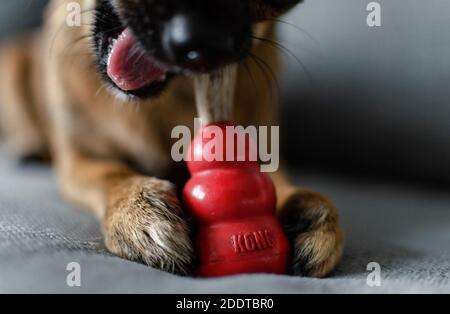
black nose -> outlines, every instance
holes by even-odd
[[[163,30],[162,37],[162,41],[163,51],[169,61],[174,64],[197,72],[205,72],[239,59],[244,49],[244,40],[242,34],[233,31],[233,28],[226,25],[218,25],[213,22],[203,20],[194,14],[177,14],[167,21]]]

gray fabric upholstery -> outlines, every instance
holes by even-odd
[[[243,276],[212,280],[206,280],[178,277],[112,256],[106,252],[102,243],[99,225],[95,219],[87,213],[68,205],[58,195],[54,179],[47,166],[16,167],[14,162],[0,155],[0,257],[0,292],[84,293],[88,292],[197,293],[341,293],[345,292],[366,293],[395,292],[450,292],[450,196],[446,193],[426,189],[366,180],[327,176],[316,173],[298,172],[297,182],[332,196],[341,210],[341,216],[347,238],[347,243],[343,262],[332,277],[325,279],[315,279],[265,275]],[[82,288],[69,288],[66,284],[66,265],[71,262],[80,262],[82,273]],[[382,268],[382,287],[369,287],[366,283],[368,262],[379,262]]]

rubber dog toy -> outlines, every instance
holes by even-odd
[[[189,152],[190,160],[187,165],[192,176],[184,188],[183,195],[184,201],[191,213],[196,218],[198,225],[198,231],[196,245],[200,264],[198,275],[204,277],[211,277],[247,273],[271,273],[282,274],[286,272],[286,266],[289,253],[289,246],[281,226],[275,217],[276,197],[274,187],[269,177],[260,171],[259,162],[249,160],[249,149],[253,144],[248,137],[245,141],[245,161],[237,161],[237,140],[234,141],[235,148],[233,161],[227,161],[226,151],[227,143],[222,144],[223,150],[215,153],[219,160],[207,161],[205,149],[206,145],[211,139],[204,135],[210,126],[221,128],[222,134],[226,134],[226,127],[234,124],[229,122],[211,124],[202,128],[193,141]]]
[[[197,222],[198,230],[196,244],[199,261],[198,276],[212,277],[248,273],[272,273],[281,274],[285,273],[289,254],[289,245],[281,226],[275,217],[276,203],[275,189],[269,177],[260,171],[258,162],[250,160],[249,150],[256,147],[249,137],[237,137],[234,141],[234,158],[227,158],[227,152],[232,155],[226,141],[227,136],[222,136],[223,145],[215,145],[215,159],[208,158],[209,151],[206,143],[211,141],[215,132],[208,132],[210,127],[220,129],[222,135],[226,133],[227,126],[233,126],[233,122],[223,122],[233,120],[234,96],[237,74],[237,65],[232,65],[214,73],[195,76],[195,89],[198,115],[205,126],[198,132],[189,149],[187,166],[192,176],[183,190],[184,202]],[[236,158],[239,151],[237,147],[245,146],[245,158]],[[238,140],[246,142],[238,144]]]

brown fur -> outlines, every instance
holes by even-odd
[[[171,142],[170,137],[172,128],[177,125],[193,126],[195,106],[192,80],[186,77],[177,77],[159,98],[139,103],[127,104],[118,99],[105,88],[94,67],[94,57],[89,45],[89,39],[78,39],[87,34],[88,26],[70,28],[65,25],[67,0],[57,0],[50,5],[43,29],[31,39],[27,38],[10,44],[1,51],[2,73],[0,116],[7,141],[17,155],[42,154],[49,150],[59,178],[62,193],[75,203],[91,210],[102,221],[106,247],[117,255],[169,271],[184,273],[189,271],[193,255],[187,224],[179,203],[175,186],[169,182],[169,175],[177,169],[170,157]],[[294,246],[292,273],[322,277],[329,274],[336,266],[342,254],[343,237],[335,206],[325,197],[293,185],[281,170],[273,175],[278,197],[278,213]],[[249,73],[243,64],[239,66],[235,105],[235,120],[244,125],[272,125],[277,123],[276,101],[267,85],[267,80],[254,62],[246,60]],[[258,43],[252,52],[263,59],[274,69],[279,69],[278,52],[270,46]],[[274,37],[274,27],[270,22],[259,25],[259,35]],[[92,22],[89,11],[82,16],[84,25]],[[123,161],[131,161],[144,172],[138,172]],[[83,4],[93,1],[81,0]]]

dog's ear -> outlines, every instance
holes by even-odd
[[[302,0],[249,0],[249,6],[252,17],[254,21],[259,21],[274,18],[288,11],[296,5],[304,1]]]

